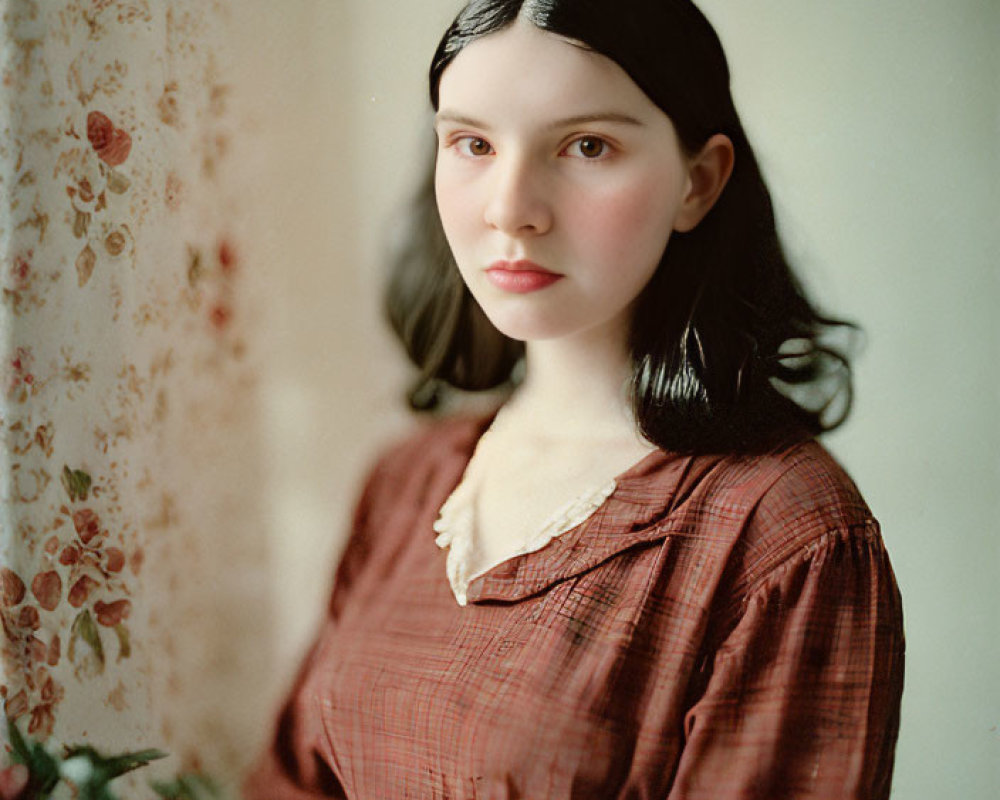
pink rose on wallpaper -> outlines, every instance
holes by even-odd
[[[125,554],[119,549],[114,547],[110,547],[105,550],[106,564],[106,568],[108,572],[116,573],[121,571],[124,567],[125,563]]]
[[[78,563],[80,560],[81,553],[80,548],[73,544],[68,544],[61,550],[59,557],[59,563],[63,565],[72,565]]]
[[[39,612],[34,606],[25,606],[20,611],[17,622],[19,627],[36,631],[40,628],[41,624]]]
[[[63,698],[65,693],[63,687],[56,683],[52,677],[47,675],[46,671],[42,667],[39,676],[41,702],[31,709],[28,733],[45,738],[51,735],[54,727],[55,719],[54,711],[55,707]]]
[[[85,574],[75,582],[70,589],[68,596],[68,600],[71,606],[78,608],[84,604],[94,589],[98,586],[97,582]]]
[[[51,735],[53,731],[55,721],[53,707],[53,703],[41,703],[32,710],[28,729],[28,733],[36,736],[47,737]]]
[[[108,627],[113,627],[119,624],[131,614],[131,603],[127,598],[109,603],[99,601],[94,604],[94,610],[99,624]]]
[[[90,543],[91,540],[100,533],[100,521],[98,516],[92,509],[84,508],[76,511],[72,514],[72,518],[75,529],[81,540],[85,545]]]
[[[36,575],[32,582],[32,592],[42,608],[48,611],[53,611],[59,603],[62,589],[62,582],[58,573],[53,570]]]
[[[95,197],[89,179],[83,178],[78,183],[78,194],[81,201],[88,204],[94,201]]]
[[[4,607],[10,607],[18,605],[24,598],[26,590],[24,583],[17,574],[8,568],[0,568],[0,580],[2,580],[2,603]]]
[[[231,243],[227,239],[220,242],[218,249],[218,259],[221,269],[224,274],[230,274],[235,270],[236,264],[236,257],[234,249]]]
[[[47,649],[43,642],[34,636],[29,636],[26,641],[26,654],[28,658],[35,662],[44,662],[47,655]]]
[[[33,251],[29,250],[25,255],[16,255],[11,270],[11,274],[14,280],[14,285],[15,289],[22,289],[27,285],[31,270],[31,264],[30,259],[33,255]]]
[[[7,390],[9,396],[21,386],[32,386],[35,380],[34,376],[30,371],[33,358],[30,348],[24,346],[15,348],[10,364],[10,375]]]
[[[28,711],[29,707],[28,697],[26,691],[22,690],[11,698],[6,699],[4,706],[4,712],[10,720],[14,720]]]
[[[97,111],[93,111],[88,114],[87,121],[87,137],[100,159],[112,167],[122,164],[128,157],[132,144],[129,134],[125,131],[116,127],[106,115]]]
[[[232,316],[232,310],[221,301],[213,306],[210,312],[210,319],[214,327],[218,330],[224,329],[230,321]]]

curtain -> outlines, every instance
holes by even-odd
[[[243,214],[253,195],[253,171],[232,157],[242,133],[230,106],[240,77],[227,68],[235,3],[200,0],[72,0],[6,0],[0,49],[0,409],[0,571],[2,575],[0,691],[5,716],[38,741],[88,744],[109,752],[156,746],[171,754],[148,774],[204,770],[230,783],[251,754],[270,695],[261,688],[268,675],[269,595],[261,491],[265,477],[257,431],[257,362],[248,332],[253,330],[252,235]],[[143,786],[148,776],[136,773],[131,786]],[[125,781],[116,790],[134,796]]]

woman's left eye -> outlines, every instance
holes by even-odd
[[[608,156],[611,151],[611,147],[609,143],[599,137],[593,136],[584,136],[573,141],[563,150],[563,154],[588,160],[598,160]]]
[[[473,136],[463,136],[456,140],[455,145],[464,156],[481,157],[491,155],[493,151],[492,147],[489,142],[484,139]]]

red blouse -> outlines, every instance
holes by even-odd
[[[656,451],[619,477],[616,490],[593,516],[536,552],[511,558],[470,583],[468,606],[458,606],[445,574],[446,552],[436,546],[432,526],[439,509],[457,483],[488,420],[452,420],[430,426],[388,454],[376,466],[361,497],[324,624],[281,713],[273,745],[246,784],[246,797],[271,800],[329,797],[387,800],[400,798],[511,800],[738,798],[888,798],[902,687],[904,648],[900,595],[876,523],[850,479],[818,443],[806,442],[769,456],[682,456]]]

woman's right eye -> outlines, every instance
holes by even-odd
[[[491,155],[493,152],[492,146],[486,140],[479,137],[469,136],[465,136],[455,140],[454,145],[459,151],[463,155],[471,157],[481,157]]]

